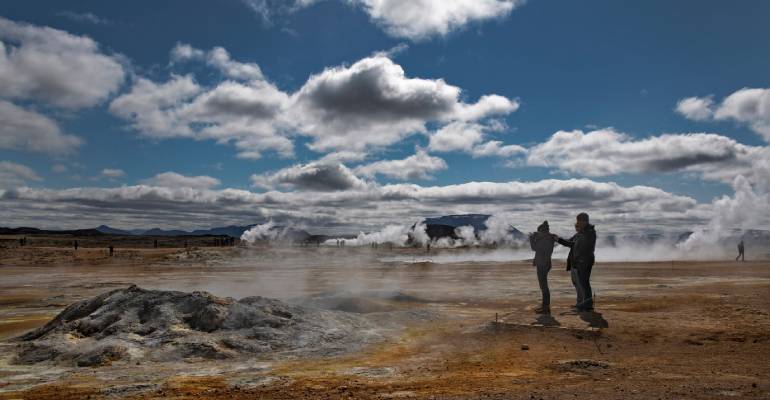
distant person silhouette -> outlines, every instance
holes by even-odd
[[[534,311],[539,314],[550,314],[550,293],[547,280],[547,276],[552,266],[551,260],[556,237],[550,233],[548,221],[544,221],[537,229],[537,232],[531,233],[529,237],[531,249],[535,251],[535,256],[533,260],[533,264],[536,268],[537,277],[542,295],[541,306]]]
[[[109,256],[112,257],[113,257],[114,253],[114,249],[113,245],[109,245],[108,247],[109,251]]]
[[[158,240],[156,239],[154,239],[153,244],[153,248],[158,248]]]
[[[745,247],[744,242],[745,241],[741,240],[738,245],[738,251],[739,253],[737,257],[736,258],[736,262],[740,258],[742,262],[745,262]]]
[[[567,240],[557,237],[557,242],[565,246],[570,248],[567,260],[567,270],[571,272],[571,278],[577,293],[577,299],[576,303],[573,307],[576,311],[585,312],[593,311],[593,295],[590,283],[590,277],[595,260],[594,251],[595,251],[596,233],[594,226],[589,223],[589,217],[587,213],[581,213],[577,215],[575,227],[577,233]]]
[[[79,244],[77,240],[74,240],[73,242],[73,246],[75,250],[78,250]]]

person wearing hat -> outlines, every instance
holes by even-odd
[[[536,268],[538,281],[542,295],[542,301],[541,306],[534,311],[540,314],[546,314],[550,313],[550,293],[547,280],[547,276],[552,266],[551,261],[555,240],[555,236],[550,233],[548,221],[545,221],[537,228],[537,232],[531,233],[529,237],[531,247],[535,252],[535,256],[533,260],[533,264]]]

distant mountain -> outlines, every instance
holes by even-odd
[[[191,233],[186,231],[178,230],[165,230],[158,228],[154,228],[146,231],[141,235],[152,236],[182,236],[191,235]]]
[[[257,225],[256,223],[251,225],[241,226],[232,225],[230,226],[213,228],[205,230],[196,230],[190,233],[192,235],[226,235],[234,237],[239,237],[246,231]]]
[[[11,235],[27,235],[38,234],[40,235],[65,234],[81,236],[98,236],[103,234],[103,233],[95,229],[58,230],[43,230],[36,228],[26,227],[10,228],[0,227],[0,234]]]
[[[104,234],[119,235],[137,235],[160,236],[219,236],[226,235],[234,237],[239,237],[247,230],[257,225],[252,223],[252,225],[240,226],[233,225],[224,227],[219,227],[208,229],[200,229],[192,231],[176,230],[165,230],[160,228],[144,229],[138,229],[124,230],[110,227],[106,225],[101,225],[94,229]]]
[[[133,234],[129,231],[112,228],[106,225],[101,225],[98,227],[94,229],[104,234],[117,235],[131,235]]]

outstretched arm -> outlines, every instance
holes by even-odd
[[[571,248],[574,246],[575,242],[574,240],[570,239],[571,240],[564,239],[560,237],[557,236],[557,239],[556,239],[558,243],[564,246]]]

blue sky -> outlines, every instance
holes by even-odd
[[[18,188],[31,188],[28,201],[41,203],[39,213],[14,213],[11,222],[33,224],[38,215],[47,215],[44,224],[63,226],[73,224],[53,214],[63,207],[91,222],[109,215],[117,225],[140,225],[172,213],[176,206],[163,205],[145,215],[139,205],[108,204],[117,192],[98,192],[106,198],[98,207],[55,191],[146,186],[179,189],[189,182],[191,189],[221,192],[231,188],[254,194],[274,192],[298,196],[318,191],[327,196],[363,189],[365,184],[383,187],[414,184],[422,188],[443,188],[475,182],[501,183],[559,181],[548,187],[578,181],[589,185],[613,183],[623,190],[635,187],[655,188],[682,202],[679,207],[660,205],[660,218],[704,225],[713,219],[715,197],[735,195],[735,176],[745,176],[752,191],[762,196],[770,112],[765,88],[770,87],[770,41],[766,21],[770,4],[761,0],[732,3],[717,1],[578,2],[486,0],[452,11],[461,18],[447,22],[443,2],[419,1],[417,13],[379,0],[335,0],[284,2],[254,0],[135,2],[77,1],[6,1],[0,3],[0,14],[12,27],[54,28],[66,36],[91,38],[99,47],[83,56],[107,57],[122,68],[122,73],[95,84],[85,77],[81,85],[105,88],[86,105],[63,104],[37,89],[7,90],[0,99],[16,107],[0,118],[15,118],[19,108],[42,115],[57,124],[62,134],[76,136],[81,143],[68,151],[37,150],[17,139],[0,142],[0,159],[6,162],[5,198],[18,200]],[[153,111],[115,107],[142,80],[160,85],[188,75],[198,88],[196,94],[177,101],[186,104],[229,81],[248,88],[254,81],[236,79],[208,61],[218,46],[228,53],[230,61],[257,68],[279,104],[292,103],[304,89],[311,93],[308,79],[334,67],[340,76],[325,76],[330,83],[362,61],[404,69],[404,79],[441,80],[460,91],[451,108],[479,104],[483,95],[496,95],[510,103],[469,119],[463,110],[437,115],[403,99],[408,106],[395,105],[391,133],[387,119],[374,126],[366,125],[368,107],[357,116],[355,104],[323,103],[308,94],[312,106],[274,105],[282,110],[260,130],[260,142],[244,150],[233,143],[252,137],[227,127],[227,143],[216,143],[204,126],[226,124],[227,115],[201,117],[170,134],[131,124],[131,116]],[[262,200],[248,204],[249,214],[223,213],[218,217],[196,215],[184,225],[203,225],[251,219],[299,219],[310,225],[334,226],[355,221],[364,229],[403,218],[384,200],[373,207],[390,210],[371,218],[340,214],[315,203],[323,217],[311,217],[299,211],[304,205],[287,200],[284,208],[261,212]],[[493,209],[501,201],[517,202],[518,197],[442,203],[431,209],[412,207],[403,217],[451,211],[558,214],[562,204],[571,204],[569,194],[558,192],[541,207]],[[633,199],[606,216],[624,214],[629,220],[655,226],[648,216],[630,215],[648,200]],[[617,147],[617,152],[565,156],[558,149],[581,148],[593,130],[594,148]],[[7,30],[1,36],[7,55],[31,45]],[[457,127],[450,149],[432,137],[450,124]],[[492,155],[478,156],[478,147],[493,140],[510,149]],[[174,61],[171,51],[182,44],[198,54]],[[557,131],[576,131],[563,146],[550,141]],[[332,162],[322,157],[347,149],[358,155]],[[727,99],[761,105],[748,115]],[[714,137],[678,139],[663,134],[711,133]],[[705,100],[694,108],[678,108],[679,102],[687,98]],[[608,166],[591,165],[592,157],[605,158]],[[69,79],[49,74],[28,79]],[[259,157],[242,158],[244,151],[259,152]],[[176,226],[180,222],[170,218],[158,224]],[[397,164],[371,164],[395,160],[412,160]],[[344,98],[343,87],[338,92],[322,94]],[[528,205],[534,199],[529,191],[523,195]],[[662,157],[660,147],[675,152]],[[759,90],[742,97],[744,88]],[[323,185],[330,178],[341,184]],[[1,135],[24,135],[6,130]],[[433,168],[419,169],[427,161]]]

